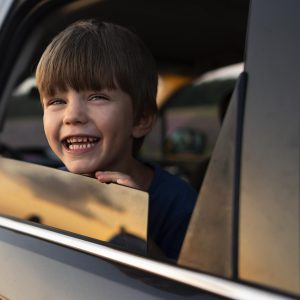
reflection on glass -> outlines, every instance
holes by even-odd
[[[0,201],[0,213],[11,216],[44,224],[103,241],[109,241],[126,249],[141,252],[146,252],[148,204],[148,193],[113,184],[102,184],[94,179],[49,168],[8,159],[0,158],[0,186],[1,190]]]

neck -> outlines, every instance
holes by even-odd
[[[126,173],[133,178],[136,183],[140,186],[143,191],[147,191],[149,188],[151,184],[154,175],[154,171],[151,167],[146,165],[138,160],[133,158],[132,165],[131,163],[130,168]]]

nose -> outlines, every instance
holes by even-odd
[[[71,101],[69,101],[65,110],[64,117],[64,124],[69,125],[76,125],[83,124],[87,123],[88,119],[86,108],[84,107],[84,103],[78,99],[74,99]]]

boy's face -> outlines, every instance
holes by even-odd
[[[53,97],[42,97],[44,109],[44,127],[46,136],[51,147],[55,153],[63,162],[70,172],[81,174],[89,174],[93,175],[96,171],[110,171],[127,172],[132,159],[132,152],[131,152],[133,137],[139,137],[135,135],[135,127],[133,124],[133,114],[132,103],[130,97],[120,89],[110,90],[77,92],[71,89],[66,92],[59,92]]]

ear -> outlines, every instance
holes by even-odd
[[[140,119],[133,127],[132,132],[132,136],[135,138],[139,138],[143,137],[148,134],[151,130],[154,124],[156,119],[156,115],[152,114],[145,114],[147,115],[143,115]]]

